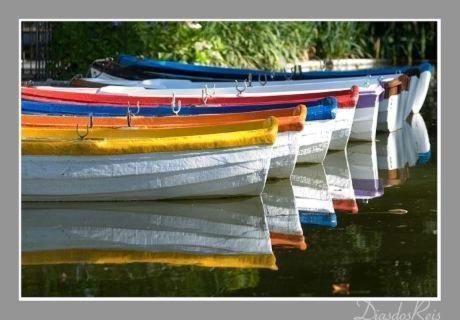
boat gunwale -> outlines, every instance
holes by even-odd
[[[75,139],[49,138],[38,139],[30,138],[22,138],[21,143],[22,155],[41,156],[46,155],[69,156],[84,156],[138,154],[162,152],[177,152],[208,149],[233,148],[260,145],[272,145],[276,142],[278,130],[278,120],[274,117],[270,117],[258,123],[259,127],[253,126],[252,130],[233,131],[220,133],[209,133],[200,135],[186,136],[179,136],[156,138],[131,138],[113,139],[109,138],[101,139],[88,139],[79,137],[74,133]]]

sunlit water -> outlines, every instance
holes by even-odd
[[[22,296],[135,296],[142,297],[243,296],[253,297],[400,296],[435,296],[437,288],[436,112],[435,91],[433,87],[422,111],[431,144],[431,157],[427,164],[420,164],[418,149],[421,143],[414,129],[416,120],[410,119],[404,128],[395,133],[379,133],[375,143],[351,143],[346,152],[329,153],[324,165],[298,166],[291,180],[268,182],[263,197],[220,200],[67,205],[59,204],[23,204],[22,229],[23,256]]]

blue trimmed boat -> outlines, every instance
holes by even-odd
[[[430,63],[425,62],[417,66],[406,66],[368,69],[343,71],[324,71],[304,72],[300,71],[292,73],[288,72],[278,72],[262,70],[209,66],[204,66],[178,62],[157,60],[123,54],[118,57],[118,64],[125,69],[127,75],[131,71],[133,80],[141,80],[157,78],[164,78],[187,79],[194,81],[216,81],[243,80],[247,79],[250,73],[253,77],[263,77],[268,76],[270,80],[283,80],[292,79],[299,80],[353,77],[359,77],[373,75],[385,75],[403,73],[410,76],[414,75],[419,76],[423,73],[427,72],[432,73],[432,67]],[[98,68],[101,64],[94,64],[93,67]]]

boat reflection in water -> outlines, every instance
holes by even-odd
[[[379,177],[377,155],[375,142],[367,142],[365,143],[354,143],[349,145],[347,149],[347,153],[354,192],[356,199],[366,202],[370,199],[380,197],[384,194],[383,185],[383,181]]]
[[[272,245],[277,247],[294,248],[302,250],[306,250],[307,246],[301,225],[298,210],[296,204],[296,200],[290,179],[280,179],[282,180],[267,181],[262,197],[263,202]]]
[[[428,163],[431,157],[431,148],[427,129],[424,120],[420,114],[414,114],[408,121],[403,123],[403,127],[396,131],[388,133],[379,133],[377,136],[377,142],[355,143],[349,143],[347,150],[347,155],[356,199],[362,200],[366,202],[370,199],[383,196],[384,188],[403,184],[409,178],[409,168],[417,164],[422,165]]]
[[[410,120],[411,124],[404,122],[403,127],[399,130],[385,134],[379,134],[377,137],[377,147],[378,169],[383,171],[383,177],[385,181],[385,187],[397,186],[403,184],[409,177],[409,167],[413,167],[417,164],[423,165],[429,162],[431,155],[431,148],[428,134],[425,123],[420,114],[414,114]]]
[[[316,225],[330,227],[337,227],[337,220],[331,195],[329,189],[325,171],[323,164],[315,164],[317,165],[303,166],[296,166],[292,175],[291,178],[295,198],[295,202],[300,216],[300,221],[302,225]]]
[[[411,127],[418,155],[418,159],[417,163],[423,165],[427,164],[431,158],[431,147],[429,139],[428,131],[424,120],[421,114],[417,113],[412,115],[411,122]]]
[[[79,203],[24,203],[22,210],[22,265],[82,263],[95,264],[159,263],[174,265],[191,265],[207,267],[261,268],[276,269],[275,259],[272,250],[268,227],[264,215],[264,209],[260,197],[247,198],[164,202]]]
[[[335,212],[340,213],[358,213],[358,206],[356,200],[346,152],[342,151],[338,152],[329,153],[326,158],[324,164],[329,191],[331,195]]]

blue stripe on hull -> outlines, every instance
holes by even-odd
[[[128,107],[119,106],[101,105],[78,104],[38,102],[23,100],[21,104],[22,113],[27,114],[71,115],[87,116],[92,113],[95,116],[126,116]],[[182,106],[179,115],[226,114],[231,113],[257,111],[294,107],[298,104],[285,104],[281,105],[268,105],[237,107],[239,106],[209,107]],[[326,98],[317,101],[308,103],[307,119],[310,121],[315,120],[334,119],[337,111],[337,102],[335,98]],[[158,107],[140,107],[138,116],[171,116],[175,115],[170,106],[162,106]],[[133,109],[137,110],[137,108],[130,107]]]

